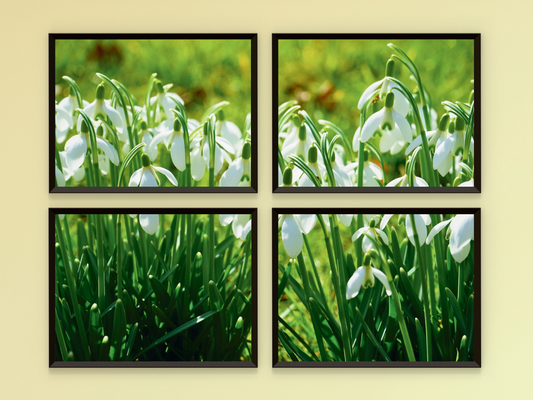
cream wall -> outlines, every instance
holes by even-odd
[[[532,3],[524,1],[378,1],[318,0],[294,1],[196,0],[192,1],[21,1],[1,6],[1,136],[3,144],[1,257],[0,396],[5,399],[38,399],[68,397],[79,399],[203,398],[266,399],[280,396],[295,399],[392,397],[409,399],[474,398],[514,398],[531,387],[532,322],[530,289],[533,268],[524,251],[530,248],[531,190],[521,173],[531,174],[532,145],[531,68],[533,62],[531,25]],[[472,370],[367,370],[358,369],[273,370],[271,366],[271,284],[270,211],[273,206],[302,206],[412,206],[482,207],[482,369]],[[251,370],[186,370],[182,369],[94,370],[48,370],[48,289],[47,207],[195,207],[234,206],[259,207],[259,368]],[[218,33],[258,32],[259,82],[259,195],[218,195],[216,205],[210,195],[48,195],[48,37],[48,33],[140,32],[147,33],[209,32]],[[271,33],[345,32],[354,33],[482,33],[482,188],[482,195],[271,195]]]

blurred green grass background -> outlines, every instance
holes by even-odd
[[[440,117],[445,110],[440,103],[445,100],[467,102],[473,86],[471,82],[474,77],[474,40],[279,40],[279,92],[278,99],[280,104],[289,100],[297,100],[302,107],[316,121],[320,118],[329,120],[341,128],[350,139],[359,125],[359,112],[357,105],[361,95],[368,86],[384,77],[386,62],[394,52],[386,45],[391,42],[397,45],[413,60],[419,71],[423,83],[432,98],[432,105]],[[412,91],[416,88],[415,82],[409,78],[410,73],[406,67],[396,61],[394,76],[400,80]]]
[[[62,79],[62,75],[68,75],[76,81],[85,100],[92,102],[95,97],[96,85],[101,82],[94,73],[99,72],[124,84],[141,105],[144,105],[144,97],[149,76],[155,72],[164,85],[171,83],[175,85],[169,90],[183,97],[189,117],[199,119],[207,108],[223,100],[229,101],[230,105],[225,108],[226,119],[234,121],[242,130],[246,116],[251,110],[251,40],[176,40],[56,40],[55,73],[55,83],[60,86],[56,92],[56,100],[60,100],[68,94],[68,83]],[[106,86],[106,98],[110,98],[110,88]]]

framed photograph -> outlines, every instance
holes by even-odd
[[[49,192],[54,193],[164,193],[168,192],[257,193],[257,34],[49,34]]]
[[[273,366],[277,368],[322,367],[412,367],[481,368],[480,208],[361,209],[333,208],[275,208],[272,213],[273,249]]]
[[[278,193],[479,193],[481,189],[481,102],[481,54],[480,34],[273,34],[273,105],[273,192]]]
[[[211,367],[256,368],[257,361],[257,209],[181,209],[51,208],[49,214],[49,367],[54,368],[101,367],[189,367],[194,368]]]

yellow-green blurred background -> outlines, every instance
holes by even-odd
[[[297,100],[315,121],[322,119],[329,120],[343,129],[350,139],[359,125],[359,112],[357,105],[362,94],[367,87],[385,76],[385,64],[394,52],[386,44],[393,43],[401,48],[417,66],[422,82],[432,99],[433,107],[440,116],[444,112],[444,108],[440,103],[445,100],[466,102],[473,87],[471,81],[474,77],[474,40],[370,40],[366,39],[322,40],[298,40],[280,39],[279,44],[279,104],[289,100]],[[401,81],[413,92],[416,86],[415,82],[410,79],[411,72],[399,62],[395,62],[394,77]]]
[[[157,73],[157,77],[163,85],[174,84],[170,90],[183,98],[190,118],[199,119],[207,108],[223,100],[231,102],[225,109],[226,118],[233,121],[242,129],[246,116],[251,110],[251,41],[230,39],[196,39],[135,40],[131,39],[101,40],[62,40],[56,40],[56,56],[55,81],[60,87],[56,92],[56,101],[68,95],[69,85],[61,76],[67,75],[76,81],[84,99],[90,102],[94,100],[96,87],[101,81],[94,73],[99,72],[124,84],[140,105],[144,105],[146,86],[151,73]],[[106,99],[111,97],[110,89],[106,87]],[[152,96],[156,93],[154,88]]]

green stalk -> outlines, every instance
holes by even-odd
[[[409,214],[413,231],[414,240],[421,274],[422,286],[423,301],[424,307],[424,321],[426,337],[426,343],[427,361],[431,361],[432,359],[431,321],[432,319],[431,311],[429,303],[427,281],[427,275],[425,265],[425,260],[421,250],[421,246],[419,241],[419,237],[416,226],[414,216],[413,214]]]
[[[453,344],[450,339],[450,328],[449,319],[448,300],[445,294],[445,287],[447,287],[446,278],[446,268],[444,264],[443,242],[439,231],[439,233],[433,239],[436,261],[437,261],[438,281],[439,291],[440,307],[442,315],[442,320],[444,341],[443,350],[445,359],[450,359]],[[437,214],[431,214],[432,224],[434,227],[439,222]]]
[[[346,317],[342,297],[342,293],[340,287],[340,283],[336,268],[337,264],[335,260],[326,226],[322,216],[323,215],[317,214],[317,217],[321,225],[324,235],[324,239],[325,241],[332,274],[332,283],[333,283],[340,320],[344,356],[346,361],[352,361],[352,350],[349,337],[350,338],[346,321]]]
[[[70,295],[77,325],[83,351],[86,360],[90,360],[91,358],[88,342],[82,316],[82,312],[77,297],[76,282],[74,278],[70,260],[66,251],[65,239],[64,238],[58,214],[55,214],[55,226],[60,246],[61,253],[67,278]]]
[[[388,282],[391,289],[393,301],[397,315],[401,333],[403,338],[407,353],[409,361],[413,362],[417,360],[416,359],[412,346],[411,340],[409,334],[405,321],[400,298],[393,280],[391,272],[388,263],[383,259],[381,263],[384,271],[387,277]],[[377,246],[377,243],[374,238],[373,238],[368,235],[369,239]]]
[[[98,286],[97,290],[98,294],[98,306],[100,310],[105,310],[105,271],[104,259],[103,240],[103,232],[102,217],[101,213],[96,215],[97,237],[98,261],[97,260],[98,278]]]
[[[316,337],[317,342],[321,356],[321,361],[328,361],[328,356],[323,343],[323,340],[319,323],[315,315],[315,310],[312,308],[313,294],[311,290],[308,276],[304,261],[302,251],[298,256],[298,262],[297,264],[299,269],[303,284],[306,297],[306,306],[310,314],[312,322]]]
[[[216,279],[215,274],[215,253],[214,255],[215,243],[214,224],[215,214],[208,214],[209,222],[209,244],[210,248],[209,255],[209,279],[214,280]]]
[[[122,254],[121,224],[120,219],[121,215],[119,213],[118,218],[118,222],[116,225],[116,240],[117,262],[117,298],[122,300]]]

